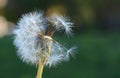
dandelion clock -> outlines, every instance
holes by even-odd
[[[17,25],[13,32],[15,36],[14,37],[14,45],[18,48],[17,53],[23,61],[29,64],[37,65],[38,67],[38,69],[37,78],[42,78],[42,74],[44,66],[48,66],[50,67],[55,66],[60,63],[64,61],[68,61],[69,59],[69,55],[72,54],[73,54],[74,50],[76,47],[71,47],[73,48],[68,49],[62,45],[54,39],[52,38],[55,32],[58,31],[64,30],[67,35],[71,35],[73,24],[68,17],[60,16],[62,15],[53,14],[50,16],[45,17],[43,13],[44,12],[30,12],[32,13],[24,14],[22,17],[17,24]]]

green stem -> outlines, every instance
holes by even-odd
[[[42,78],[43,69],[44,67],[44,63],[40,63],[38,68],[37,77],[38,78]]]

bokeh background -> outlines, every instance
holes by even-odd
[[[62,44],[67,45],[70,47],[70,45],[75,45],[79,48],[77,48],[75,56],[71,58],[69,62],[63,62],[63,63],[51,68],[45,67],[43,75],[43,78],[120,78],[120,25],[120,1],[118,0],[0,0],[0,78],[36,78],[37,68],[36,66],[29,65],[23,62],[19,58],[17,55],[15,46],[13,44],[13,38],[12,31],[22,14],[32,11],[38,10],[44,10],[45,14],[49,16],[51,13],[55,12],[59,14],[64,14],[68,15],[75,24],[74,25],[74,29],[73,27],[74,33],[73,37],[71,37],[63,36],[63,32],[62,34],[58,33],[59,35],[55,34],[54,39],[55,39],[62,43]]]

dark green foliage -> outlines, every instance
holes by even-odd
[[[75,34],[73,38],[69,37],[69,38],[61,36],[61,33],[59,36],[55,36],[55,39],[61,41],[63,42],[61,43],[67,43],[64,45],[70,44],[79,46],[78,47],[78,48],[75,58],[71,58],[69,62],[65,62],[56,66],[56,67],[51,68],[45,67],[44,73],[43,74],[43,78],[83,78],[119,78],[120,76],[119,71],[120,73],[120,47],[119,49],[120,43],[120,39],[119,35],[120,33],[110,32],[94,32],[92,33],[87,33]],[[13,40],[11,36],[7,37],[0,39],[0,78],[35,78],[36,76],[37,69],[36,66],[32,66],[24,63],[20,60],[16,53],[15,47],[13,45]],[[70,39],[69,41],[67,40]],[[71,44],[74,43],[76,44]],[[71,43],[68,43],[69,42]]]

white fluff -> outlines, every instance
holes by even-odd
[[[29,13],[22,16],[22,18],[21,18],[13,32],[15,36],[14,44],[18,49],[17,54],[18,52],[18,54],[21,58],[24,61],[31,64],[37,64],[41,62],[41,61],[45,59],[44,58],[48,57],[48,60],[46,61],[46,65],[51,66],[49,67],[56,65],[56,64],[61,62],[67,59],[69,55],[73,50],[73,48],[69,50],[68,50],[64,47],[55,41],[49,36],[45,33],[48,31],[50,31],[46,28],[50,25],[46,25],[50,22],[47,21],[49,20],[44,17],[43,18],[43,13],[41,12],[31,12],[33,13]],[[57,26],[58,25],[56,21],[51,21],[54,22],[56,24],[56,29],[59,30],[59,28],[61,29],[65,29],[67,34],[68,33],[72,32],[71,31],[71,27],[72,23],[69,22],[61,16],[61,17],[56,15],[55,18],[51,18],[54,20],[58,19],[59,26]],[[48,56],[48,52],[47,54],[48,48],[47,48],[49,45],[51,45],[51,49],[50,56]],[[40,35],[41,34],[43,35]]]
[[[18,24],[15,30],[14,31],[15,37],[14,44],[17,46],[18,50],[18,54],[23,60],[24,61],[28,63],[30,63],[34,64],[38,61],[40,61],[42,60],[37,58],[40,58],[35,55],[39,52],[41,47],[37,45],[38,39],[37,40],[37,35],[40,33],[44,33],[45,29],[44,27],[45,23],[44,21],[46,20],[43,18],[43,14],[42,13],[34,12],[35,13],[31,13],[23,15],[22,17],[18,23]]]
[[[69,21],[71,20],[67,17],[62,16],[54,14],[52,15],[47,19],[51,22],[52,22],[58,31],[61,30],[63,30],[64,29],[66,33],[66,34],[71,35],[72,33],[71,34],[72,30],[71,27],[73,27],[73,23]]]

